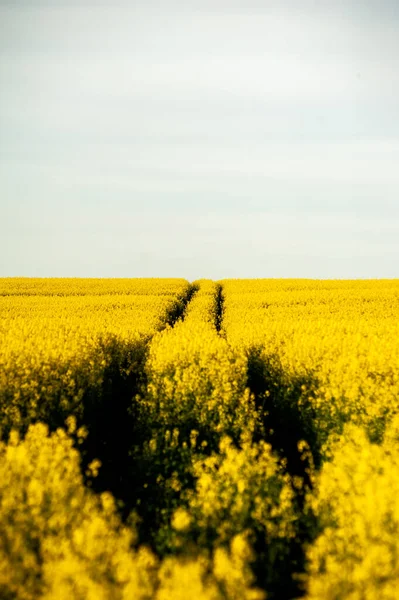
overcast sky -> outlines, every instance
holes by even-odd
[[[395,0],[317,0],[237,0],[94,2],[0,0],[0,276],[93,276],[97,277],[182,276],[191,280],[200,277],[313,277],[318,278],[399,277],[399,2]]]

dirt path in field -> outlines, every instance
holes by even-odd
[[[262,352],[262,347],[254,347],[249,350],[247,369],[247,385],[255,400],[256,407],[259,412],[259,426],[254,441],[264,440],[270,444],[274,452],[280,459],[285,471],[297,482],[302,481],[303,484],[293,487],[299,514],[303,514],[306,492],[311,489],[310,471],[314,463],[318,464],[319,451],[317,447],[316,436],[313,430],[308,408],[300,405],[302,386],[310,386],[312,382],[299,378],[295,380],[285,377],[283,373],[278,371]],[[296,537],[292,541],[290,553],[285,563],[281,566],[274,585],[268,589],[271,597],[286,600],[303,596],[303,592],[296,577],[298,573],[303,573],[305,568],[305,559],[304,544],[312,540],[310,516],[298,519]],[[224,302],[223,284],[218,284],[216,296],[216,312],[215,327],[219,334],[225,336],[223,328]],[[263,565],[254,564],[254,569],[259,583],[262,587]],[[299,450],[300,444],[305,439],[309,449],[307,453]],[[258,540],[261,549],[262,540]]]
[[[168,325],[173,327],[177,321],[184,318],[188,305],[192,300],[195,295],[199,289],[199,285],[195,284],[189,284],[184,295],[175,304],[168,312],[166,316],[164,328],[162,326],[161,330],[165,328]]]
[[[216,331],[220,334],[223,322],[224,302],[223,288],[222,284],[217,284],[216,291],[216,304],[215,325]]]
[[[140,341],[126,352],[126,358],[116,355],[114,363],[109,366],[105,374],[101,394],[88,400],[85,404],[84,413],[84,423],[88,432],[88,437],[81,448],[83,472],[85,472],[88,464],[94,459],[100,459],[102,466],[98,475],[91,484],[96,492],[110,491],[116,499],[122,503],[121,511],[122,517],[127,517],[134,506],[134,482],[131,477],[134,472],[131,459],[132,440],[137,435],[137,424],[134,399],[146,388],[146,378],[145,367],[151,339]],[[159,330],[160,332],[168,326],[173,327],[177,321],[183,319],[189,304],[200,287],[195,284],[189,284],[183,296],[176,301],[164,316],[163,323]]]

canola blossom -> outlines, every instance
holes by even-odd
[[[109,494],[97,496],[84,486],[79,466],[79,454],[66,432],[60,429],[50,435],[45,424],[31,425],[23,442],[14,432],[7,445],[0,445],[0,597],[33,600],[37,598],[126,599],[145,599],[151,597],[152,587],[151,581],[156,559],[148,549],[133,550],[134,535],[131,529],[124,527],[117,516],[113,499]]]
[[[230,344],[248,350],[258,348],[271,376],[283,391],[292,388],[295,382],[302,381],[302,389],[298,401],[303,407],[303,412],[308,412],[322,444],[331,431],[339,429],[348,421],[364,425],[373,437],[382,438],[386,421],[398,411],[399,378],[399,282],[395,280],[367,281],[251,280],[228,280],[224,283],[225,297],[224,328]]]
[[[237,280],[187,282],[183,279],[41,279],[13,278],[0,281],[0,598],[181,599],[217,600],[305,599],[395,600],[399,581],[399,493],[399,281]]]
[[[107,369],[115,361],[128,370],[140,345],[161,327],[166,314],[183,295],[188,284],[183,280],[165,280],[159,285],[152,280],[110,280],[86,280],[86,294],[82,280],[59,280],[1,279],[0,285],[0,429],[9,431],[11,427],[24,428],[36,420],[49,420],[51,410],[59,426],[70,413],[81,415],[83,396],[89,392],[99,392]]]

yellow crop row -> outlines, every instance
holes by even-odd
[[[232,346],[244,348],[248,356],[256,348],[263,363],[269,388],[266,392],[265,409],[270,401],[285,403],[288,420],[290,410],[298,409],[323,444],[321,471],[312,473],[313,490],[308,492],[305,507],[317,520],[317,534],[314,542],[306,546],[307,572],[302,579],[307,599],[395,600],[399,581],[399,498],[397,486],[399,465],[399,281],[344,281],[264,280],[248,281],[224,281],[224,331]]]
[[[184,293],[189,284],[183,280],[159,280],[159,291],[156,280],[138,281],[136,295],[134,280],[119,280],[119,291],[110,294],[113,285],[106,280],[54,280],[2,280],[0,282],[0,354],[0,404],[2,408],[0,424],[7,432],[11,426],[16,427],[26,426],[31,421],[45,417],[53,406],[63,418],[70,412],[79,412],[83,395],[88,389],[100,389],[106,368],[156,332],[164,322],[168,311]],[[31,295],[25,295],[28,288]],[[12,295],[6,295],[12,289]],[[21,295],[16,295],[19,288]]]
[[[0,278],[0,296],[27,296],[25,295],[66,296],[121,295],[164,295],[168,296],[179,288],[186,286],[188,282],[181,278],[170,279],[166,278],[136,278],[132,279],[122,278],[6,278]]]
[[[343,434],[329,443],[329,460],[325,462],[314,480],[314,489],[307,497],[307,506],[317,518],[319,534],[306,551],[307,573],[303,579],[307,600],[334,600],[338,598],[345,600],[395,600],[398,596],[399,570],[399,422],[396,416],[386,428],[385,438],[381,444],[371,443],[362,427],[349,424],[345,426]]]
[[[224,339],[218,335],[215,326],[216,297],[217,285],[211,281],[199,281],[199,289],[188,306],[184,320],[177,322],[173,328],[168,328],[154,336],[150,348],[146,369],[148,380],[146,402],[157,420],[161,419],[170,427],[186,426],[188,421],[192,427],[211,427],[211,423],[221,431],[237,432],[242,430],[243,424],[241,420],[247,412],[248,400],[245,392],[246,382],[246,359],[242,352],[232,351]]]
[[[73,447],[72,439],[61,429],[49,436],[47,427],[41,423],[30,426],[23,442],[14,431],[7,445],[0,444],[0,596],[4,598],[62,600],[72,598],[90,600],[106,599],[127,600],[145,600],[151,597],[155,558],[147,549],[133,550],[134,534],[120,523],[112,496],[106,493],[98,497],[84,486],[80,465],[79,451]],[[94,476],[97,466],[94,462],[89,468]],[[70,419],[69,424],[73,431],[74,423]]]
[[[289,387],[292,382],[300,379],[304,382],[302,397],[299,401],[312,407],[315,421],[314,426],[324,440],[330,429],[340,429],[343,422],[352,421],[365,425],[376,438],[382,435],[386,419],[398,412],[399,384],[399,280],[352,281],[260,280],[251,282],[228,280],[224,284],[225,303],[224,328],[230,344],[248,349],[255,347],[261,348],[263,358],[279,376],[280,387]]]

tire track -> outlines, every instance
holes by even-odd
[[[313,382],[306,380],[292,380],[273,366],[272,361],[267,361],[262,352],[262,347],[250,347],[247,351],[247,385],[254,400],[259,418],[253,441],[255,444],[262,440],[270,444],[274,453],[280,460],[291,479],[298,515],[295,538],[289,542],[289,555],[279,564],[271,578],[266,573],[263,557],[267,556],[267,548],[264,539],[258,538],[254,546],[257,556],[253,569],[259,586],[267,591],[268,597],[280,600],[290,600],[302,597],[304,593],[297,575],[305,572],[305,544],[314,538],[314,519],[311,514],[304,514],[305,496],[312,485],[311,472],[319,462],[320,450],[317,445],[317,436],[314,428],[311,407],[303,404],[302,393],[303,386],[310,388]],[[225,310],[225,297],[223,286],[219,284],[216,300],[216,312],[215,325],[218,333],[229,338],[223,328],[223,318]],[[308,446],[306,451],[299,450],[304,440]],[[268,303],[263,308],[268,309]]]
[[[152,337],[134,343],[122,352],[115,346],[114,357],[104,376],[101,393],[87,397],[84,403],[83,424],[88,432],[88,436],[80,448],[82,459],[82,472],[86,472],[88,466],[93,459],[99,459],[102,465],[97,477],[89,483],[98,494],[104,491],[110,491],[119,503],[122,517],[127,518],[136,503],[135,478],[135,469],[131,455],[132,445],[142,436],[137,419],[137,397],[147,385],[145,367]],[[188,306],[199,289],[197,284],[188,284],[186,290],[172,305],[168,310],[159,331],[172,327],[179,321],[183,320]]]

